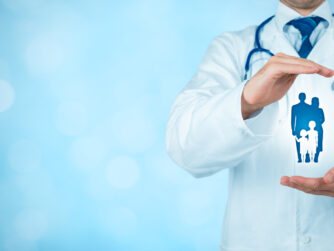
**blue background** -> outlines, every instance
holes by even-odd
[[[238,30],[252,24],[257,24],[275,12],[277,0],[246,0],[234,1],[212,0],[201,1],[151,0],[100,1],[76,0],[71,1],[51,0],[0,0],[0,250],[179,250],[218,250],[223,217],[227,196],[227,170],[206,179],[194,179],[170,160],[165,151],[165,128],[170,108],[179,91],[185,86],[195,72],[211,40],[224,31]]]

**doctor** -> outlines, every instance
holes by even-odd
[[[196,177],[204,177],[214,174],[223,169],[229,169],[229,194],[222,234],[221,251],[288,251],[305,250],[334,251],[334,168],[334,117],[334,71],[334,21],[328,1],[318,0],[281,0],[278,4],[277,14],[258,26],[252,26],[240,31],[224,33],[213,40],[196,74],[175,100],[169,118],[166,134],[166,142],[168,153],[175,162]],[[293,106],[301,102],[300,97],[305,95],[305,107],[312,107],[312,100],[319,100],[315,109],[304,109],[299,112],[303,130],[294,130],[291,111]],[[313,151],[321,152],[317,161],[310,161],[308,143],[313,136]],[[303,142],[302,153],[307,155],[304,162],[299,159],[298,142]],[[312,116],[322,111],[324,120],[320,126]],[[320,134],[322,138],[322,143],[317,138]]]

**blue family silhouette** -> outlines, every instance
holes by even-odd
[[[292,106],[291,117],[291,123],[292,135],[295,137],[298,160],[299,163],[312,162],[318,162],[320,153],[323,149],[323,130],[322,125],[325,120],[323,109],[319,108],[319,97],[313,97],[310,105],[305,102],[306,98],[306,94],[302,92],[299,94],[299,98],[300,102]]]

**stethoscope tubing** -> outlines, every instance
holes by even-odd
[[[247,74],[249,70],[250,66],[250,62],[252,57],[255,53],[263,52],[268,54],[271,56],[275,55],[268,49],[263,48],[260,41],[260,36],[261,32],[265,25],[271,21],[274,17],[274,15],[268,18],[264,21],[256,28],[255,37],[255,43],[254,47],[249,53],[246,60],[245,67],[245,73],[244,80],[248,79],[247,78]]]
[[[246,60],[245,67],[245,73],[244,80],[248,79],[247,78],[247,74],[249,70],[250,67],[250,63],[252,56],[256,53],[262,52],[266,53],[271,56],[274,56],[274,53],[273,53],[268,49],[263,48],[260,41],[260,36],[261,32],[266,24],[268,24],[274,17],[274,15],[268,18],[264,21],[256,28],[255,37],[255,43],[254,47],[249,53]],[[334,16],[334,14],[331,15]]]

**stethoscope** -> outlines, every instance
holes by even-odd
[[[247,74],[249,70],[250,66],[250,62],[253,55],[257,53],[261,53],[263,52],[271,56],[274,56],[274,54],[268,49],[263,48],[260,42],[260,34],[266,24],[270,22],[273,19],[274,15],[264,21],[256,28],[255,37],[255,43],[254,47],[249,53],[246,60],[245,67],[245,73],[244,80],[248,79],[247,78]]]
[[[249,53],[246,60],[245,67],[245,73],[244,80],[248,79],[247,78],[247,76],[250,66],[250,62],[253,55],[257,53],[263,53],[261,52],[268,54],[270,57],[275,55],[268,49],[263,48],[260,42],[260,34],[266,24],[268,24],[274,17],[274,15],[264,21],[256,28],[255,37],[255,43],[254,47]],[[334,91],[334,81],[331,86],[332,91]],[[331,15],[334,16],[334,14]]]

